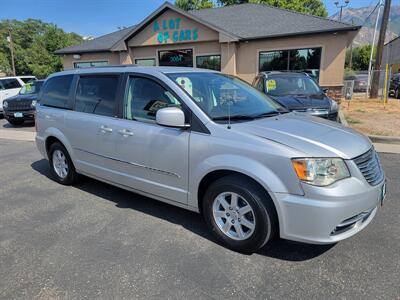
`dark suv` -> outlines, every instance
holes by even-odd
[[[396,99],[400,99],[400,73],[397,73],[392,76],[390,84],[390,88],[389,90],[390,92]]]
[[[324,92],[314,80],[307,73],[289,72],[281,72],[273,71],[271,72],[263,72],[257,75],[252,84],[254,87],[266,94],[291,111],[306,112],[312,115],[322,117],[330,120],[337,121],[338,119],[338,104],[333,100],[326,96]]]
[[[8,122],[13,125],[20,125],[27,121],[34,121],[35,112],[38,96],[44,81],[45,80],[35,80],[29,82],[22,87],[19,93],[15,96],[8,98],[4,100],[3,105],[4,115]]]

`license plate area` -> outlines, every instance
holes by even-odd
[[[21,112],[15,112],[14,115],[15,118],[22,118],[23,117],[23,113]]]

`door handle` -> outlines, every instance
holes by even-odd
[[[110,128],[104,125],[101,125],[100,128],[103,133],[111,133],[113,131],[112,128]]]
[[[132,136],[135,134],[129,130],[125,129],[121,130],[119,130],[118,133],[126,137],[127,136]]]

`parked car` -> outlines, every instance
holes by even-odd
[[[9,98],[3,101],[3,105],[4,115],[8,122],[13,125],[20,125],[27,121],[33,121],[34,119],[38,96],[41,88],[45,80],[33,80],[23,86],[17,95]]]
[[[282,72],[274,71],[272,72],[263,72],[257,75],[252,85],[260,91],[266,94],[290,111],[304,112],[334,121],[338,121],[338,104],[333,100],[329,98],[319,86],[307,73],[291,72]]]
[[[49,160],[51,174],[59,184],[70,185],[82,174],[152,198],[203,214],[208,227],[223,244],[237,251],[252,252],[263,246],[275,236],[287,239],[320,244],[333,243],[356,234],[371,222],[384,198],[385,192],[385,176],[374,148],[368,138],[344,126],[303,114],[285,112],[279,104],[241,80],[235,77],[204,69],[165,67],[143,67],[122,66],[91,68],[65,71],[49,76],[42,89],[36,117],[37,134],[36,143],[42,155]]]
[[[390,83],[389,93],[395,97],[396,99],[400,99],[400,73],[397,73],[392,76]]]
[[[350,75],[345,77],[345,80],[353,80],[354,82],[353,92],[358,93],[364,93],[367,91],[368,79],[368,74],[357,74],[353,75]]]
[[[3,101],[7,98],[17,95],[24,84],[32,80],[33,80],[37,79],[33,76],[16,76],[12,77],[0,77],[0,115],[3,115]]]

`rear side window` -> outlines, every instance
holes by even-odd
[[[1,83],[2,89],[6,90],[11,89],[20,88],[21,86],[17,79],[4,79],[0,81],[2,82]]]
[[[87,77],[81,77],[78,84],[75,101],[75,111],[83,112],[112,117],[116,115],[115,110],[116,98],[119,76],[89,76]]]
[[[36,79],[35,77],[22,77],[24,78],[19,78],[25,83],[27,83],[33,80],[37,80]]]
[[[59,76],[51,78],[47,81],[43,89],[43,93],[41,99],[41,105],[60,108],[67,108],[68,106],[69,93],[71,85],[73,79],[73,75],[65,75],[63,76]]]

